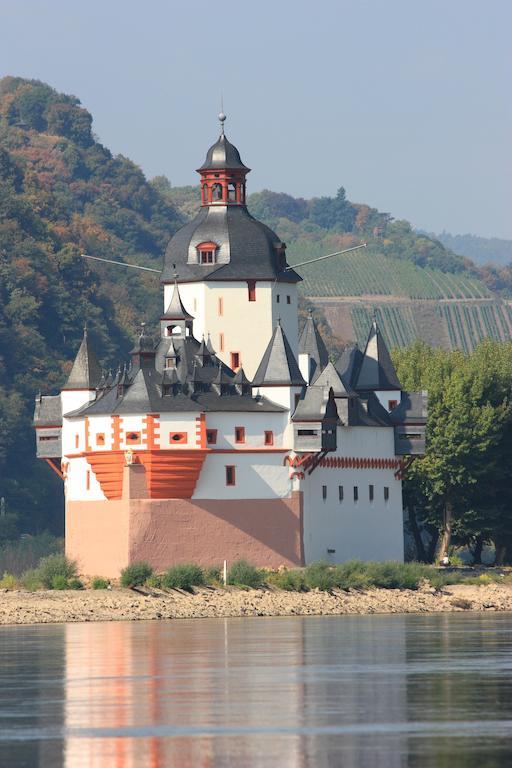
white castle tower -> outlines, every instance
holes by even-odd
[[[113,378],[103,373],[86,331],[67,383],[59,395],[38,397],[34,416],[38,455],[63,477],[66,501],[66,553],[78,561],[83,573],[116,576],[127,563],[143,559],[162,570],[179,561],[213,565],[243,557],[260,566],[297,566],[320,559],[338,563],[348,558],[403,559],[403,532],[401,480],[405,457],[423,453],[427,394],[403,392],[376,321],[372,324],[366,349],[350,348],[333,364],[312,317],[308,318],[298,340],[297,273],[287,264],[284,244],[270,229],[250,215],[245,205],[247,168],[223,132],[225,116],[221,114],[221,133],[201,168],[201,207],[196,217],[175,234],[168,245],[162,277],[164,300],[158,341],[143,328],[128,363]]]

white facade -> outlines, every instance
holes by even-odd
[[[238,354],[240,363],[249,378],[254,376],[275,326],[279,320],[296,356],[298,349],[298,298],[296,285],[291,283],[281,283],[266,281],[257,281],[255,287],[255,301],[250,301],[247,282],[205,282],[183,283],[179,285],[180,295],[186,310],[194,316],[193,327],[194,336],[198,339],[209,334],[217,356],[231,368],[233,359],[231,354]],[[164,308],[171,302],[174,285],[164,285]]]

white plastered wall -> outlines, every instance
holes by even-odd
[[[288,466],[283,466],[284,454],[280,452],[256,453],[238,451],[227,453],[211,453],[207,455],[193,497],[195,499],[260,499],[283,498],[290,496],[291,486]],[[226,466],[235,466],[236,483],[234,486],[226,486]]]
[[[272,335],[273,330],[279,318],[286,335],[295,354],[298,346],[298,303],[297,290],[294,284],[256,281],[256,301],[252,302],[248,301],[248,287],[246,281],[234,282],[184,283],[179,285],[180,294],[184,307],[194,316],[193,331],[196,340],[210,334],[212,344],[219,358],[229,366],[231,365],[231,352],[240,352],[241,363],[249,379],[254,375]],[[166,285],[164,289],[164,303],[167,308],[172,296],[173,285]],[[222,299],[222,314],[219,314],[219,299]],[[220,338],[223,334],[223,350],[220,349]],[[286,302],[290,295],[290,305]]]
[[[311,475],[306,474],[299,487],[304,491],[304,542],[306,563],[322,560],[337,563],[355,558],[365,560],[403,560],[404,548],[402,496],[401,481],[394,478],[394,469],[337,469],[317,467]],[[394,459],[393,428],[353,427],[338,428],[338,452],[328,454],[329,458],[339,456],[359,458],[381,458]],[[374,501],[369,500],[369,485],[374,485]],[[389,488],[389,501],[384,501],[384,487]],[[322,485],[327,487],[327,498],[323,500]],[[339,501],[339,486],[343,486],[343,500]],[[358,487],[358,501],[354,501],[354,486]]]
[[[233,448],[254,448],[261,449],[265,448],[264,437],[265,431],[269,430],[273,432],[273,448],[283,447],[284,433],[288,423],[287,413],[279,412],[265,412],[257,413],[235,412],[227,413],[206,413],[206,429],[217,429],[217,443],[213,447],[222,449]],[[245,427],[245,444],[240,444],[235,443],[235,427]]]

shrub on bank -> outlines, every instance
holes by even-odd
[[[40,577],[37,569],[29,569],[22,574],[20,578],[20,582],[22,587],[28,591],[36,591],[42,587]]]
[[[353,589],[364,589],[369,587],[371,583],[371,578],[368,569],[368,564],[359,560],[351,560],[334,567],[334,579],[336,587],[344,590]]]
[[[205,582],[210,585],[216,585],[222,583],[222,578],[221,567],[212,566],[204,570]]]
[[[16,577],[10,573],[4,572],[2,579],[0,579],[0,589],[12,590],[17,588],[18,584]]]
[[[72,590],[82,590],[84,589],[84,585],[82,581],[78,578],[71,578],[68,583],[68,588]]]
[[[91,584],[91,588],[94,590],[101,590],[108,589],[109,585],[109,581],[105,578],[96,576],[92,579]]]
[[[337,586],[336,570],[324,561],[318,561],[307,566],[305,570],[305,584],[311,589],[319,589],[323,591],[327,591],[331,590]]]
[[[140,561],[130,564],[121,571],[121,578],[120,580],[121,586],[129,588],[136,586],[142,586],[153,573],[153,568],[148,563]]]
[[[69,580],[76,577],[77,573],[77,563],[69,559],[63,554],[53,554],[41,559],[36,570],[41,584],[48,589],[66,589]],[[54,586],[54,582],[61,584],[65,581],[66,587],[59,586]]]
[[[263,573],[244,559],[239,560],[234,562],[230,568],[227,575],[227,583],[231,585],[240,585],[255,588],[260,586],[263,580]]]
[[[298,570],[283,570],[281,571],[273,572],[267,575],[266,581],[279,589],[287,591],[303,591],[305,588],[305,577],[303,572]]]
[[[68,581],[65,576],[61,574],[56,574],[52,579],[49,588],[53,590],[64,590],[68,589]]]
[[[193,586],[199,586],[205,584],[205,578],[204,573],[201,567],[190,562],[189,564],[180,564],[172,567],[163,575],[161,583],[164,588],[171,589],[176,588],[191,591]]]

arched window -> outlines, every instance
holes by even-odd
[[[228,185],[228,200],[231,202],[236,202],[236,186],[235,184],[230,182]]]
[[[207,184],[204,184],[202,188],[203,192],[203,203],[208,203],[208,188]]]
[[[211,241],[207,241],[197,245],[198,259],[199,264],[213,264],[216,262],[217,244]]]
[[[221,201],[222,199],[222,185],[219,183],[215,183],[212,188],[212,197],[214,201]]]
[[[176,335],[180,335],[181,333],[181,326],[179,325],[168,325],[166,329],[166,335],[169,336]]]

